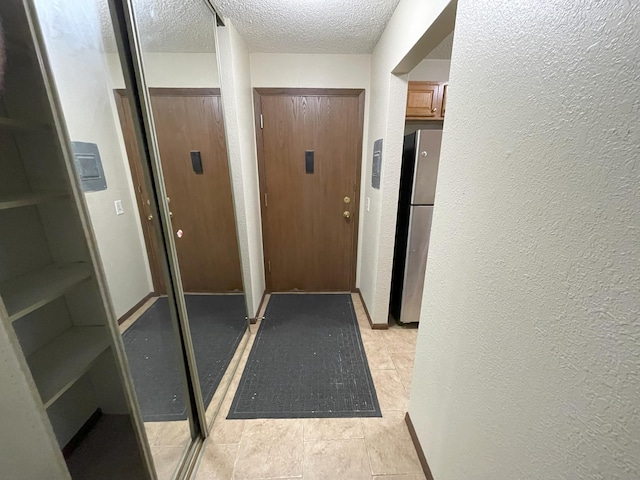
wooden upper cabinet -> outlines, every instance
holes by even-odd
[[[406,118],[416,118],[420,119],[439,116],[440,98],[440,84],[433,82],[409,82],[407,101]]]
[[[410,81],[408,85],[407,103],[406,110],[406,120],[425,120],[429,119],[436,120],[443,120],[446,106],[447,83],[437,82],[415,81]]]

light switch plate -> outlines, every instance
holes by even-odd
[[[121,200],[117,200],[114,202],[116,213],[116,215],[122,215],[124,212]]]

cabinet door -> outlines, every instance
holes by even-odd
[[[439,116],[440,98],[440,84],[433,82],[409,82],[407,101],[406,117],[409,119],[414,119],[431,118]]]
[[[442,98],[440,111],[440,115],[443,119],[445,117],[446,107],[447,94],[448,88],[448,84],[446,83],[442,83],[441,86]]]

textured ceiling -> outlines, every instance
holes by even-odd
[[[211,0],[221,15],[232,20],[251,52],[280,53],[371,53],[399,1],[400,0]],[[132,0],[140,34],[143,50],[149,52],[214,52],[213,27],[213,16],[203,0]],[[100,1],[103,38],[107,52],[116,50],[106,1]]]
[[[133,0],[134,12],[139,30],[143,52],[171,52],[175,53],[186,52],[214,52],[214,16],[203,0]],[[100,1],[102,30],[106,51],[115,51],[115,43],[108,9],[106,1]]]
[[[231,19],[251,52],[276,53],[371,53],[400,0],[211,0],[223,17]]]
[[[424,58],[431,59],[451,59],[451,55],[453,42],[453,37],[454,33],[453,32],[449,35]]]

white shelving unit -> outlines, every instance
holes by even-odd
[[[57,108],[46,68],[47,60],[32,25],[36,24],[31,2],[20,0],[1,0],[0,17],[3,23],[6,60],[0,91],[0,345],[7,345],[0,352],[0,375],[6,395],[20,391],[22,400],[14,402],[16,413],[33,420],[34,425],[13,426],[7,440],[0,437],[0,462],[3,466],[2,478],[27,478],[24,467],[9,453],[14,445],[29,444],[34,450],[27,456],[56,454],[48,460],[52,471],[47,475],[38,474],[29,478],[69,478],[61,452],[70,441],[79,442],[78,432],[92,427],[88,419],[131,414],[131,388],[122,383],[121,341],[117,337],[117,326],[107,307],[92,253],[92,237],[82,195],[74,185],[74,165],[65,139],[59,136]],[[140,437],[131,423],[131,430],[124,434]],[[34,437],[33,431],[41,432],[39,437]],[[0,399],[0,407],[7,405]]]
[[[86,263],[72,263],[70,264],[51,264],[32,272],[18,276],[7,281],[0,283],[0,297],[3,301],[9,321],[14,321],[34,311],[65,294],[79,283],[90,278],[92,274],[91,267]]]
[[[51,130],[51,126],[43,123],[28,121],[24,121],[6,117],[0,117],[0,129],[6,130],[19,133],[22,132],[28,133],[33,132],[42,132],[46,131]]]
[[[72,327],[27,358],[31,373],[37,386],[45,408],[51,405],[89,370],[99,355],[107,349],[109,345],[104,327],[97,326],[93,327]]]
[[[64,193],[32,193],[23,193],[11,195],[6,195],[0,196],[0,210],[24,207],[52,202],[58,200],[69,199],[68,194]]]

